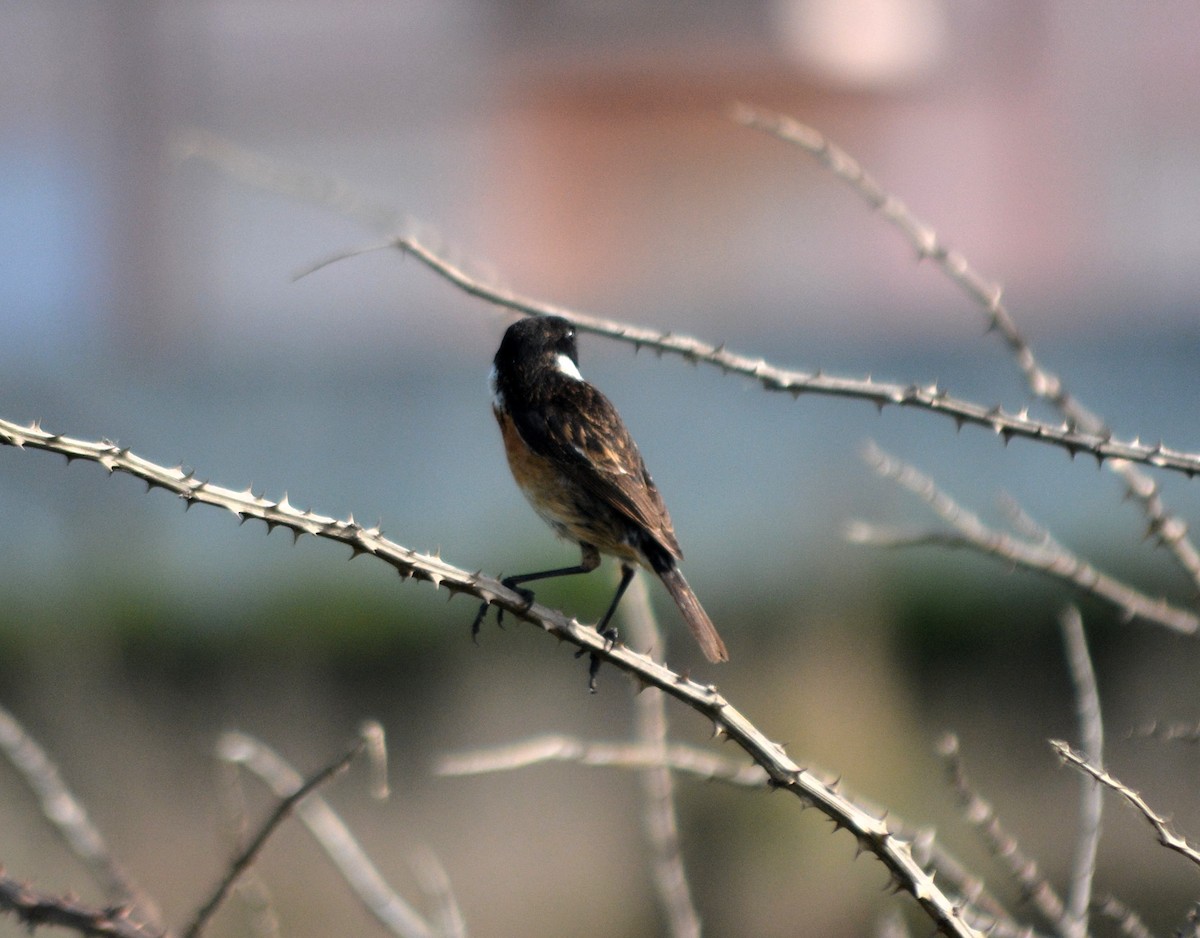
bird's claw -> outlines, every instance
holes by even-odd
[[[534,604],[534,594],[532,590],[521,587],[508,578],[501,580],[501,584],[519,595],[525,600],[525,604],[520,611],[525,612]],[[478,637],[481,627],[487,616],[491,603],[485,600],[481,605],[472,625],[471,633],[473,642],[478,645]],[[502,607],[497,607],[497,625],[503,628],[503,621],[506,610]]]

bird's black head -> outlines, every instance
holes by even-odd
[[[503,338],[497,357],[504,356],[508,361],[519,360],[553,360],[564,354],[577,368],[578,364],[575,327],[566,320],[553,316],[523,318],[508,328]]]
[[[582,380],[579,372],[575,327],[560,316],[525,317],[508,328],[494,359],[493,383],[501,392],[517,386],[527,386],[546,379],[553,374],[576,380]]]

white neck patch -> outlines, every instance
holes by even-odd
[[[562,374],[569,378],[579,381],[584,380],[578,368],[568,355],[560,353],[555,360],[557,370]]]
[[[489,387],[492,393],[494,405],[499,409],[503,409],[505,405],[503,395],[499,389],[498,384],[498,371],[494,363],[490,370],[488,380]]]

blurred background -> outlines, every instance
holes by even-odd
[[[1032,402],[1016,367],[974,306],[812,158],[730,121],[735,101],[779,109],[826,132],[993,280],[1042,358],[1119,433],[1200,450],[1200,54],[1200,8],[1190,3],[950,3],[933,0],[770,0],[650,4],[613,0],[49,2],[0,7],[0,416],[88,439],[111,438],[154,461],[192,466],[201,477],[382,526],[392,538],[467,568],[509,573],[575,562],[522,501],[505,468],[485,380],[507,318],[392,251],[355,257],[293,282],[308,264],[378,235],[335,213],[245,186],[178,149],[192,127],[349,185],[396,211],[436,249],[487,282],[588,312],[694,336],[788,367],[943,385],[957,396],[1016,409]],[[132,873],[180,923],[215,881],[230,850],[212,746],[223,728],[254,732],[308,771],[338,751],[366,716],[389,732],[396,793],[387,806],[369,802],[361,772],[330,793],[398,889],[420,898],[409,861],[422,844],[441,856],[474,935],[660,934],[635,776],[559,764],[477,780],[435,778],[440,754],[553,732],[622,740],[633,731],[629,683],[608,670],[589,697],[584,663],[523,624],[469,638],[474,607],[323,544],[234,520],[46,453],[3,451],[0,455],[0,699],[52,753]],[[1010,904],[1040,924],[958,814],[931,747],[942,730],[957,730],[974,780],[1056,885],[1065,886],[1074,846],[1079,778],[1056,765],[1047,737],[1078,738],[1056,620],[1067,591],[966,553],[883,553],[844,542],[848,520],[928,524],[923,507],[860,462],[867,438],[934,475],[950,493],[995,522],[1006,491],[1066,544],[1141,588],[1189,603],[1196,589],[1144,536],[1145,519],[1095,463],[931,418],[845,401],[766,394],[742,380],[584,336],[581,369],[621,408],[672,511],[693,585],[731,647],[732,664],[706,668],[656,586],[671,662],[711,681],[800,761],[841,775],[849,789],[914,824],[927,824]],[[890,909],[914,918],[911,900],[888,895],[883,868],[794,802],[679,779],[684,848],[710,935],[870,935]],[[1196,642],[1083,605],[1109,730],[1109,765],[1187,831],[1200,832],[1196,750],[1127,736],[1149,719],[1195,721]],[[1156,846],[1140,819],[1110,801],[1098,879],[1163,933],[1181,922],[1195,891],[1192,870]],[[289,827],[260,863],[288,935],[380,934],[303,835]],[[0,765],[0,863],[43,888],[101,898],[50,831],[15,773]],[[606,572],[538,592],[588,621],[601,612],[615,578]],[[1200,516],[1195,481],[1162,475],[1165,500],[1187,522]],[[673,706],[675,736],[707,746],[707,726]],[[231,903],[211,934],[246,934],[246,913]]]

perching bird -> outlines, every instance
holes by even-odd
[[[596,630],[615,639],[608,624],[639,564],[656,574],[671,595],[709,662],[728,661],[727,648],[678,567],[682,554],[668,512],[634,442],[613,404],[579,373],[575,329],[567,320],[551,316],[524,318],[507,329],[495,358],[490,378],[495,412],[512,475],[532,507],[561,537],[579,544],[582,556],[579,565],[508,577],[502,581],[509,589],[534,580],[591,572],[599,565],[603,553],[618,558],[623,572],[616,593]],[[477,630],[488,608],[485,602],[474,625]]]

